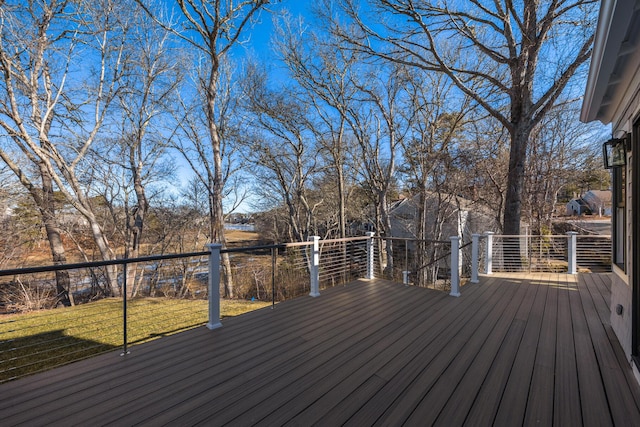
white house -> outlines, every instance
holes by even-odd
[[[588,214],[610,216],[612,211],[611,210],[612,192],[608,190],[589,190],[582,197],[573,199],[566,204],[566,215],[579,215]]]
[[[587,85],[580,118],[586,122],[598,120],[605,124],[612,124],[612,139],[603,143],[605,164],[612,172],[613,194],[612,209],[613,260],[611,307],[611,324],[638,379],[640,378],[640,270],[640,0],[603,0],[602,2]]]
[[[465,241],[470,241],[473,233],[481,234],[487,231],[495,231],[499,228],[497,222],[489,213],[483,212],[479,206],[464,198],[447,194],[439,194],[432,192],[426,192],[427,203],[426,222],[432,229],[427,231],[427,238],[434,240],[447,240],[452,236],[459,236]],[[416,238],[416,226],[419,216],[419,209],[421,209],[421,193],[408,198],[402,199],[394,204],[388,213],[391,219],[391,237],[410,238]]]
[[[591,214],[592,212],[588,204],[581,198],[576,198],[568,202],[566,208],[566,215],[574,215],[581,216],[579,215]]]
[[[589,207],[590,211],[595,215],[603,215],[610,216],[611,212],[612,192],[608,190],[590,190],[585,193],[582,197],[582,201],[583,199]]]

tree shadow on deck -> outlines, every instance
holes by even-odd
[[[61,329],[32,335],[0,341],[0,383],[58,367],[73,362],[88,358],[118,348],[117,346],[110,345],[91,340],[82,339],[68,335]]]

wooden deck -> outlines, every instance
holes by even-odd
[[[483,277],[480,284],[463,286],[460,299],[436,291],[394,284],[380,280],[355,282],[347,286],[324,291],[319,298],[305,297],[224,321],[224,328],[210,331],[203,327],[135,347],[125,358],[114,352],[0,386],[0,423],[4,425],[196,425],[352,425],[514,425],[575,426],[640,425],[640,390],[609,324],[608,275],[578,275],[542,274],[516,277]]]

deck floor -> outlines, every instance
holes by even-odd
[[[127,356],[110,353],[30,377],[0,385],[0,423],[4,425],[224,425],[403,425],[507,425],[575,426],[640,425],[640,389],[609,324],[609,275],[542,274],[516,277],[483,277],[480,284],[464,285],[460,299],[432,290],[402,286],[381,280],[357,281],[347,286],[325,290],[319,298],[305,297],[223,321],[223,328],[211,331],[203,327],[134,347]]]

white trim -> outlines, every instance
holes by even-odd
[[[589,72],[581,114],[581,120],[587,122],[598,120],[606,124],[614,120],[615,114],[619,114],[618,108],[623,105],[622,100],[629,85],[634,76],[628,73],[635,70],[639,52],[633,52],[634,61],[627,65],[624,75],[618,76],[612,74],[620,56],[629,54],[629,52],[621,52],[621,48],[638,6],[638,0],[602,0]],[[609,107],[602,110],[604,98],[614,79],[620,79],[615,85],[613,98],[608,103]]]
[[[612,264],[612,273],[619,277],[628,287],[629,283],[629,279],[628,275],[624,272],[624,270],[619,267],[615,264]]]
[[[603,63],[603,57],[606,51],[605,47],[607,43],[609,30],[611,26],[613,11],[616,4],[616,0],[602,0],[601,4],[596,33],[589,72],[581,114],[581,120],[587,122],[595,120],[598,109],[593,104],[597,86],[601,86],[600,81],[601,68]],[[597,103],[599,108],[600,102]]]

